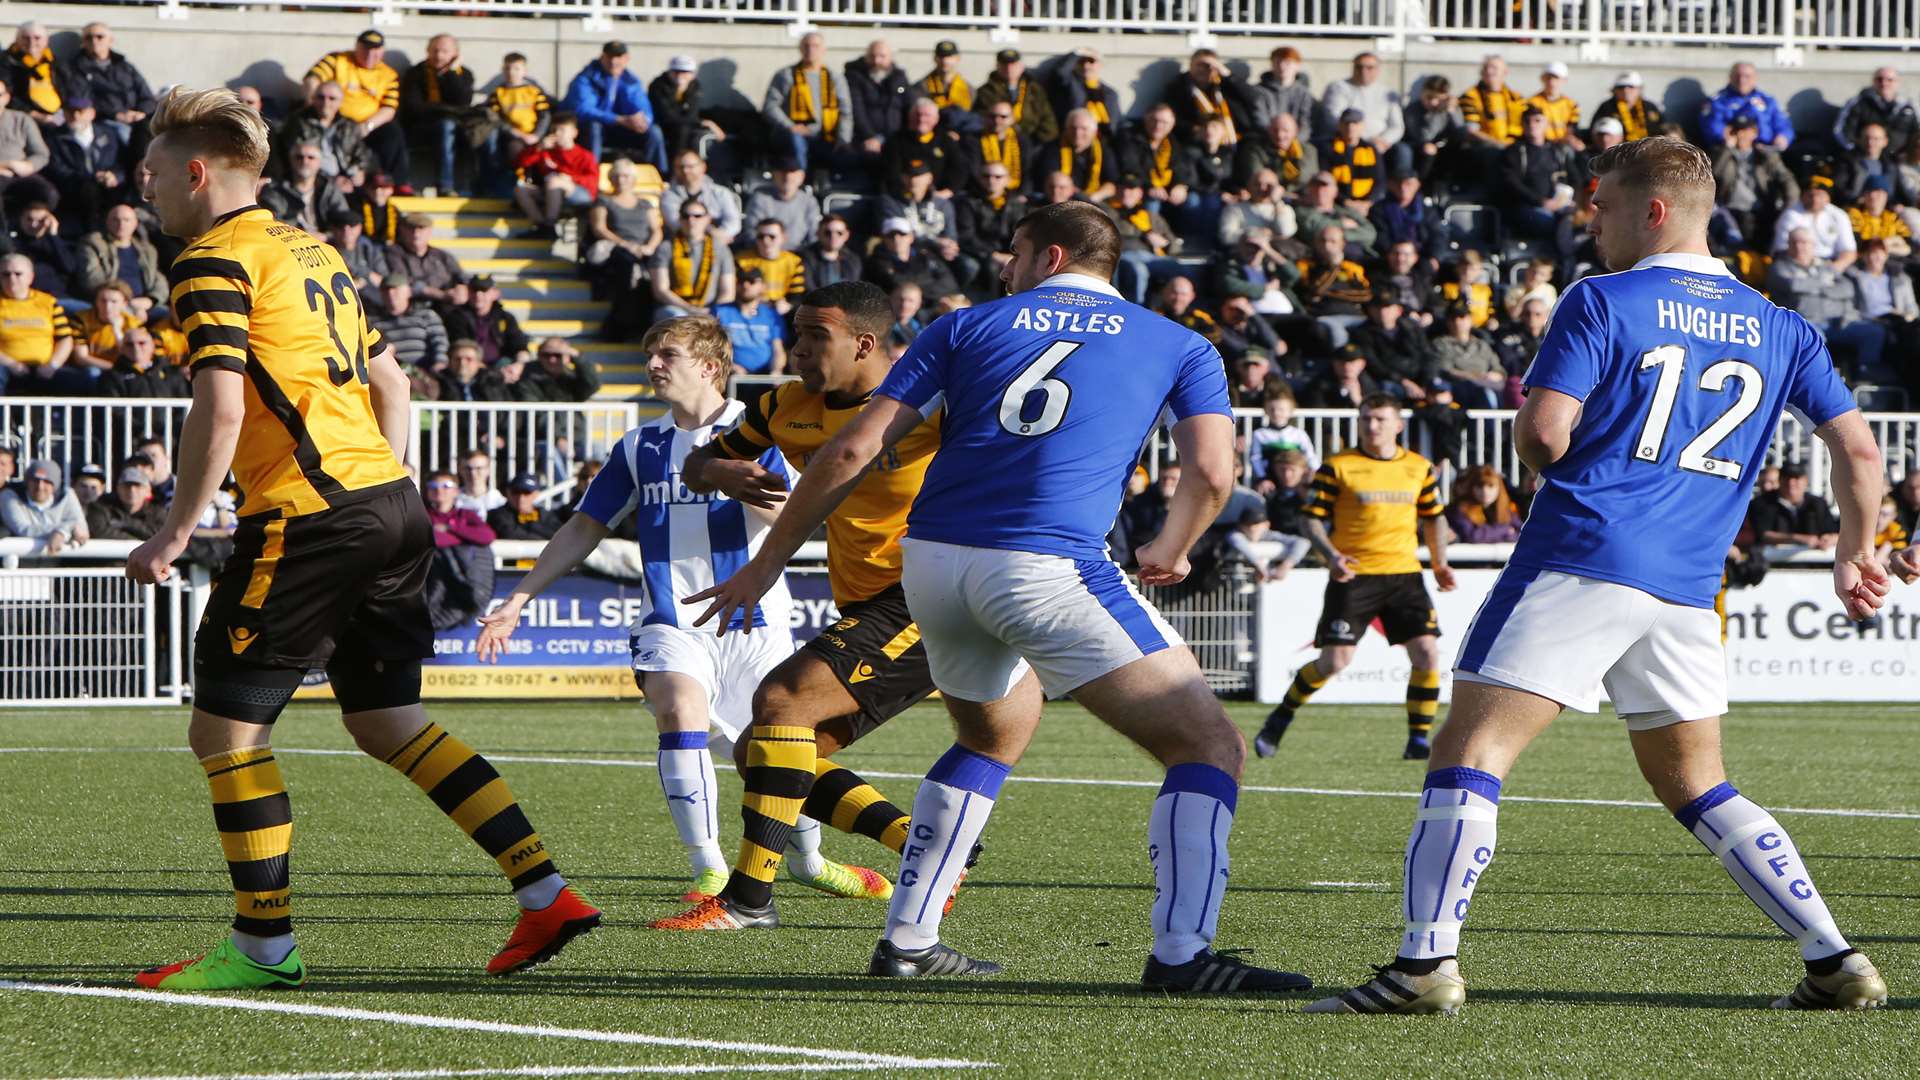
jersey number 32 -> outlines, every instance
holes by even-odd
[[[1739,392],[1730,407],[1682,448],[1678,461],[1679,469],[1739,481],[1743,468],[1741,463],[1709,455],[1758,409],[1763,398],[1763,376],[1754,366],[1737,360],[1722,360],[1709,365],[1699,376],[1698,387],[1705,392],[1723,393],[1729,380],[1739,380]],[[1667,436],[1687,357],[1687,349],[1681,345],[1664,345],[1643,353],[1638,370],[1658,369],[1658,379],[1652,401],[1634,450],[1635,460],[1658,463]]]

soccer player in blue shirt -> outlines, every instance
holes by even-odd
[[[1118,232],[1104,210],[1068,201],[1033,211],[1017,225],[1003,278],[1013,296],[949,314],[920,333],[862,413],[816,453],[760,551],[736,577],[691,599],[710,599],[722,625],[776,582],[786,560],[876,459],[942,407],[942,442],[908,518],[902,577],[909,607],[921,629],[933,678],[955,720],[958,741],[933,767],[917,794],[887,928],[870,961],[869,974],[897,977],[993,974],[1000,965],[967,957],[938,942],[941,904],[1041,717],[1037,699],[1012,693],[1032,669],[1050,695],[1070,695],[1168,768],[1149,822],[1149,855],[1155,869],[1154,944],[1141,980],[1148,988],[1201,993],[1299,990],[1311,985],[1302,976],[1255,967],[1211,949],[1228,870],[1227,845],[1246,748],[1184,644],[1108,558],[1105,541],[1143,442],[1166,413],[1183,468],[1164,529],[1135,553],[1144,584],[1178,583],[1188,572],[1187,552],[1223,505],[1237,471],[1225,372],[1218,352],[1190,330],[1121,299],[1109,282],[1119,254]]]
[[[1450,716],[1437,737],[1405,859],[1404,931],[1395,960],[1364,985],[1307,1006],[1310,1012],[1452,1013],[1467,997],[1455,954],[1474,889],[1493,857],[1501,782],[1523,749],[1565,708],[1596,712],[1602,686],[1625,725],[1640,769],[1664,806],[1717,857],[1747,896],[1799,945],[1807,974],[1776,1008],[1849,1009],[1884,1005],[1888,988],[1870,961],[1843,938],[1786,829],[1727,782],[1720,751],[1720,718],[1727,708],[1725,657],[1713,601],[1726,552],[1742,522],[1752,476],[1762,467],[1783,408],[1803,412],[1829,451],[1841,522],[1833,585],[1850,618],[1867,619],[1882,603],[1890,584],[1872,544],[1884,480],[1878,447],[1814,327],[1740,283],[1706,247],[1714,184],[1707,155],[1681,140],[1661,136],[1618,145],[1596,158],[1593,236],[1610,273],[1581,280],[1564,293],[1525,381],[1530,394],[1515,420],[1515,449],[1543,481],[1514,553],[1461,643]]]

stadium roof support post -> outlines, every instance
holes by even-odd
[[[793,0],[792,20],[788,25],[789,36],[798,40],[818,28],[811,17],[813,13],[813,0]]]
[[[168,0],[156,9],[156,17],[163,21],[184,21],[189,18],[189,10],[181,0]]]
[[[1012,25],[1012,8],[1013,0],[995,0],[996,23],[989,33],[990,40],[997,44],[1013,44],[1019,41],[1020,31]]]
[[[1405,54],[1410,25],[1417,21],[1424,24],[1426,20],[1425,6],[1420,4],[1417,10],[1412,0],[1392,0],[1391,35],[1375,39],[1374,50],[1384,55],[1401,55]]]
[[[1580,60],[1589,63],[1605,63],[1610,57],[1611,47],[1601,36],[1606,15],[1605,7],[1611,0],[1586,0],[1584,7],[1584,20],[1588,38],[1582,41],[1579,48]]]
[[[398,26],[402,21],[402,13],[392,0],[384,0],[372,11],[371,22],[377,26]]]
[[[613,29],[612,21],[606,9],[605,0],[589,0],[588,9],[581,22],[583,32],[593,34],[604,34],[611,33]]]
[[[1192,49],[1215,48],[1218,44],[1218,37],[1212,30],[1212,0],[1188,0],[1188,6],[1192,14],[1192,25],[1187,36],[1188,47]]]
[[[1780,44],[1774,49],[1774,62],[1777,67],[1802,67],[1805,63],[1805,50],[1797,43],[1798,31],[1798,20],[1801,16],[1798,4],[1793,0],[1777,0],[1778,6],[1776,20],[1777,31],[1780,36]],[[1810,13],[1809,18],[1815,17]]]

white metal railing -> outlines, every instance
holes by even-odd
[[[781,23],[796,32],[822,24],[971,28],[989,31],[995,41],[1015,40],[1021,30],[1181,33],[1193,44],[1209,43],[1222,34],[1258,36],[1341,36],[1376,39],[1383,51],[1400,51],[1409,37],[1578,45],[1582,58],[1600,62],[1612,44],[1708,44],[1774,48],[1779,63],[1799,63],[1805,47],[1908,50],[1920,39],[1920,0],[375,0],[302,0],[300,8],[371,11],[376,23],[397,23],[404,13],[541,15],[582,19],[590,31],[608,31],[614,18]],[[144,0],[165,18],[182,19],[191,15],[183,0]],[[192,0],[195,7],[260,7],[254,0]]]
[[[117,567],[59,566],[0,570],[0,702],[10,706],[179,704],[183,700],[186,623],[181,619],[183,589],[177,581],[158,587],[136,585]]]

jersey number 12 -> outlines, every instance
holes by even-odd
[[[1737,360],[1722,360],[1709,365],[1699,376],[1698,385],[1702,391],[1722,393],[1730,379],[1738,379],[1741,389],[1729,408],[1682,448],[1678,462],[1679,469],[1738,481],[1744,468],[1740,462],[1708,456],[1759,408],[1763,396],[1762,375],[1754,366]],[[1633,452],[1636,460],[1658,462],[1668,431],[1687,355],[1686,346],[1669,344],[1652,349],[1642,355],[1638,370],[1660,369],[1651,405]]]
[[[999,418],[1002,428],[1010,434],[1029,437],[1047,434],[1060,426],[1071,399],[1071,387],[1064,381],[1050,377],[1052,372],[1084,343],[1063,340],[1054,342],[1020,373],[1007,388],[1000,405]],[[1024,419],[1029,396],[1037,392],[1045,395],[1038,417]]]

